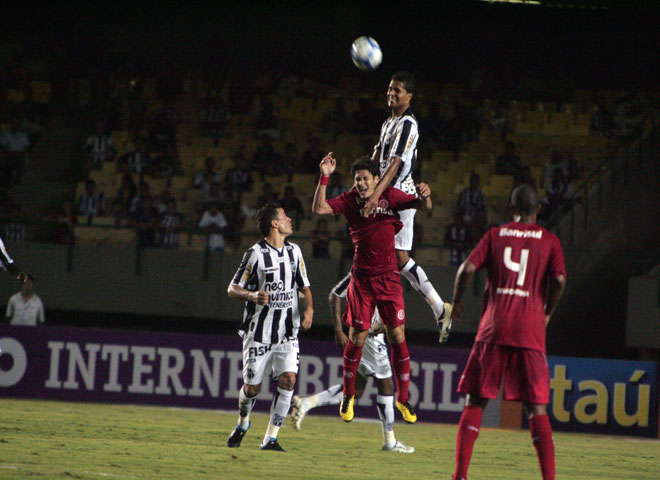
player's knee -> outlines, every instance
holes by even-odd
[[[247,397],[253,397],[259,394],[260,390],[260,385],[251,385],[245,384],[244,387],[244,391]]]
[[[385,379],[377,379],[377,390],[380,395],[392,395],[394,392],[394,385],[392,377],[389,377]]]
[[[296,382],[296,377],[294,373],[286,373],[281,375],[278,382],[278,386],[286,390],[293,390]]]
[[[397,265],[400,271],[406,264],[410,258],[408,252],[404,250],[396,250],[396,252]]]
[[[481,409],[485,408],[488,402],[488,399],[472,394],[467,394],[466,397],[466,405],[481,408]]]
[[[392,344],[399,344],[405,342],[405,332],[403,326],[392,328],[387,327],[387,337],[391,345]]]
[[[547,408],[545,404],[534,404],[526,403],[524,404],[528,419],[534,418],[532,417],[543,415],[547,415]]]

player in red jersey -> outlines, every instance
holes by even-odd
[[[313,211],[318,214],[342,214],[346,217],[355,249],[351,279],[347,294],[347,308],[344,315],[344,321],[349,327],[349,340],[344,351],[344,395],[340,408],[340,416],[347,422],[352,421],[356,373],[360,362],[362,347],[367,337],[376,305],[385,326],[392,353],[392,360],[397,388],[397,407],[407,422],[414,423],[417,419],[413,409],[408,402],[410,360],[405,338],[405,308],[395,252],[395,235],[403,227],[397,211],[413,208],[430,209],[432,205],[429,186],[423,183],[416,185],[417,196],[408,194],[398,189],[389,187],[381,194],[375,214],[363,216],[365,204],[374,191],[379,179],[378,167],[374,165],[368,156],[361,157],[352,164],[351,169],[355,184],[353,189],[333,199],[326,200],[326,187],[329,177],[337,167],[331,151],[320,163],[321,177],[314,196]]]
[[[552,433],[546,407],[549,402],[550,376],[546,358],[546,327],[564,291],[566,276],[563,254],[559,240],[555,235],[535,224],[539,208],[539,196],[532,186],[524,184],[512,191],[511,206],[514,221],[489,230],[457,271],[453,297],[453,320],[460,320],[463,308],[463,296],[474,273],[486,266],[488,271],[483,312],[474,345],[457,390],[466,394],[466,403],[458,427],[454,480],[465,480],[474,444],[479,432],[483,410],[489,399],[496,398],[503,381],[503,399],[522,401],[529,419],[531,434],[544,480],[555,480],[555,463]]]

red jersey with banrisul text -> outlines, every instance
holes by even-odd
[[[380,197],[376,213],[367,217],[362,217],[365,201],[361,199],[356,191],[350,191],[327,201],[335,214],[343,213],[349,224],[349,229],[355,250],[353,264],[353,272],[369,276],[377,275],[397,269],[394,242],[394,236],[403,227],[397,211],[412,208],[416,200],[415,195],[409,195],[396,188],[387,187]]]
[[[485,267],[488,271],[484,300],[484,308],[481,318],[476,340],[503,345],[532,349],[545,352],[546,344],[545,307],[549,278],[566,274],[563,254],[559,240],[554,234],[535,224],[512,222],[489,230],[470,254],[468,259],[478,270]]]

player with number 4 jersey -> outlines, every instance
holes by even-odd
[[[546,328],[564,290],[566,275],[563,254],[558,237],[535,223],[540,204],[538,194],[532,186],[523,183],[512,192],[511,205],[514,221],[489,230],[459,268],[456,276],[453,300],[453,320],[460,320],[463,308],[463,296],[474,273],[485,267],[488,271],[483,312],[474,345],[458,387],[459,392],[467,393],[465,406],[458,428],[456,455],[456,467],[453,480],[466,480],[473,447],[479,432],[483,410],[489,399],[496,398],[502,384],[504,399],[522,401],[529,419],[531,436],[535,447],[544,480],[555,480],[555,460],[552,433],[546,406],[549,402],[550,378],[546,355]]]

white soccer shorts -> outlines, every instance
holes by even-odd
[[[399,215],[404,227],[395,235],[395,250],[401,250],[408,251],[412,250],[414,223],[414,218],[416,213],[416,209],[409,209],[405,210],[399,211]]]
[[[287,340],[281,343],[273,345],[256,342],[249,338],[243,339],[243,379],[245,384],[252,385],[257,385],[262,383],[264,375],[268,374],[272,374],[272,379],[277,380],[281,374],[287,372],[298,373],[299,365],[299,345],[298,340]]]
[[[366,378],[372,376],[378,379],[383,379],[391,377],[392,373],[387,346],[384,339],[384,334],[380,334],[375,336],[368,336],[363,347],[361,361],[358,368],[358,373]]]

